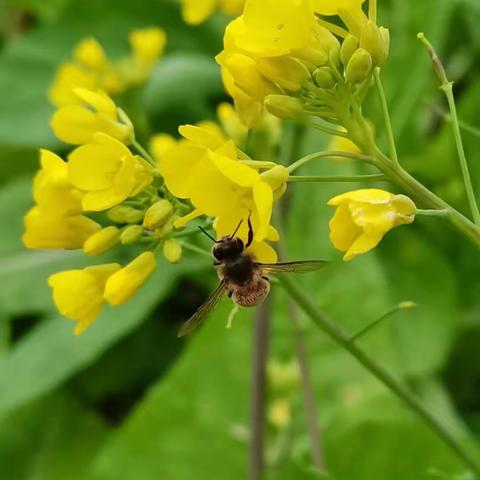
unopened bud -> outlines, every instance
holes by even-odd
[[[287,168],[281,165],[278,165],[266,171],[261,174],[261,179],[270,185],[270,186],[274,191],[282,187],[288,180],[289,176],[289,172]]]
[[[157,202],[153,205],[146,211],[143,223],[143,226],[148,229],[153,230],[160,227],[165,224],[172,215],[174,211],[173,205],[169,201],[162,199]]]
[[[284,56],[284,57],[260,59],[257,62],[257,68],[262,75],[269,80],[275,83],[286,90],[294,91],[298,91],[304,82],[310,74],[309,70],[302,63],[291,57]]]
[[[388,58],[390,38],[389,35],[389,31],[383,27],[379,27],[373,22],[370,19],[365,25],[362,30],[360,41],[360,47],[364,49],[370,53],[374,66],[382,66]]]
[[[121,232],[120,240],[123,245],[130,245],[136,243],[142,237],[144,230],[143,226],[137,225],[132,225],[124,229],[122,233]]]
[[[359,47],[359,42],[357,38],[350,34],[345,37],[345,38],[342,44],[340,52],[340,57],[342,64],[346,67],[348,63],[352,56]]]
[[[408,310],[413,309],[417,307],[417,305],[415,302],[411,301],[404,301],[399,304],[399,308],[402,310]]]
[[[302,119],[305,115],[302,103],[299,99],[283,95],[270,95],[265,98],[264,104],[266,109],[273,115],[282,119]]]
[[[352,84],[356,84],[361,83],[367,79],[371,74],[373,65],[371,55],[365,50],[359,47],[352,56],[346,68],[345,76],[347,83]]]
[[[94,234],[88,238],[84,244],[83,249],[85,254],[91,256],[95,256],[100,255],[105,252],[117,245],[120,239],[120,232],[118,228],[113,226],[111,226],[102,229]]]
[[[328,63],[329,56],[328,52],[321,48],[306,48],[295,51],[297,57],[302,61],[307,63],[307,67],[313,71],[316,66],[322,66]]]
[[[114,207],[107,212],[107,217],[112,221],[116,223],[127,224],[132,224],[139,223],[143,220],[144,212],[127,205],[119,205]]]
[[[166,260],[170,263],[179,263],[181,259],[182,255],[182,246],[180,241],[174,238],[170,238],[165,241],[163,245],[163,254]]]
[[[328,89],[332,88],[337,84],[336,80],[331,71],[328,67],[321,67],[316,70],[313,75],[314,80],[316,85],[321,88]]]

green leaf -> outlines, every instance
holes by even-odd
[[[185,262],[180,266],[162,265],[133,299],[124,306],[116,308],[107,308],[94,325],[85,333],[79,337],[73,335],[73,323],[58,316],[46,319],[17,342],[10,352],[0,360],[0,416],[50,391],[72,376],[93,363],[107,350],[122,338],[131,333],[148,315],[158,303],[165,299],[175,282],[182,273],[195,271],[199,264]]]
[[[47,397],[17,412],[8,418],[0,421],[0,471],[8,473],[8,478],[18,480],[63,480],[67,478],[73,480],[85,480],[91,459],[102,444],[108,433],[108,429],[95,414],[87,410],[72,397],[64,394],[55,394]]]

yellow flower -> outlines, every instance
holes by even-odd
[[[361,153],[361,151],[356,144],[349,139],[344,137],[337,136],[333,136],[328,146],[327,150],[336,151],[348,152],[355,153]],[[333,160],[341,162],[347,159],[344,157],[331,157]]]
[[[103,265],[89,267],[82,270],[73,270],[61,272],[50,276],[48,283],[53,288],[53,298],[56,306],[61,314],[77,322],[75,329],[75,334],[79,335],[87,329],[96,319],[100,313],[103,307],[105,286],[109,277],[121,268],[119,264],[105,264]]]
[[[74,186],[84,192],[82,206],[85,211],[100,211],[108,209],[141,192],[152,182],[152,167],[141,157],[133,155],[127,147],[117,140],[103,133],[94,134],[95,143],[90,143],[79,147],[69,155],[68,171],[69,179]]]
[[[153,252],[145,252],[141,254],[127,266],[115,272],[107,281],[104,296],[107,302],[114,306],[123,304],[129,300],[147,280],[157,267],[157,262]]]
[[[221,231],[233,231],[241,218],[246,219],[251,213],[256,242],[266,239],[271,216],[274,197],[273,188],[255,169],[240,162],[236,157],[236,150],[233,144],[229,142],[216,150],[208,150],[192,143],[184,144],[170,150],[161,163],[160,170],[165,180],[166,186],[172,194],[179,198],[190,199],[200,214],[217,217],[218,227]],[[240,238],[247,238],[247,226],[245,221],[239,232]],[[176,222],[177,227],[184,224],[185,219]],[[285,182],[288,177],[287,171]]]
[[[60,106],[79,103],[73,92],[74,88],[82,88],[90,90],[100,89],[105,91],[110,94],[119,94],[124,88],[124,84],[117,71],[107,58],[102,48],[94,38],[88,38],[81,41],[75,48],[73,54],[73,60],[66,63],[59,67],[52,85],[49,90],[49,97],[53,104],[60,107]]]
[[[241,13],[245,4],[245,0],[182,0],[182,14],[185,22],[195,25],[201,23],[214,13],[215,9],[218,8],[228,15],[235,15]]]
[[[129,35],[129,42],[133,53],[119,62],[118,66],[123,79],[128,86],[138,86],[142,84],[147,80],[151,73],[153,68],[162,55],[165,47],[167,38],[165,33],[162,29],[156,28],[146,28],[132,31]]]
[[[129,143],[133,134],[133,125],[119,119],[119,111],[113,100],[105,93],[101,91],[95,91],[76,88],[73,91],[81,104],[72,104],[61,107],[54,115],[51,121],[52,128],[56,136],[67,143],[76,145],[80,145],[92,142],[96,132],[103,132],[125,143]],[[122,119],[126,119],[125,114]]]
[[[352,12],[350,13],[356,14],[360,11],[365,0],[315,0],[315,11],[320,14],[328,16],[339,15],[343,11]]]
[[[151,137],[149,144],[149,151],[157,163],[159,165],[163,157],[170,149],[174,147],[177,143],[176,139],[172,136],[168,134],[157,134]]]
[[[337,207],[336,213],[330,222],[330,238],[334,246],[339,250],[345,253],[344,260],[348,261],[361,254],[368,252],[377,246],[388,231],[397,226],[411,223],[415,220],[416,207],[411,199],[403,195],[397,195],[378,189],[365,189],[350,192],[337,196],[329,201],[328,205]]]
[[[83,194],[69,182],[67,164],[58,156],[47,150],[42,150],[40,159],[41,167],[35,178],[33,186],[33,196],[37,205],[25,216],[25,232],[22,240],[27,248],[48,249],[64,248],[69,249],[82,248],[84,241],[101,228],[96,222],[82,215],[83,211],[81,203]]]
[[[227,137],[233,139],[236,145],[239,146],[243,144],[247,136],[248,129],[242,121],[234,107],[230,104],[225,102],[217,106],[217,116],[222,127],[225,132]]]
[[[82,248],[86,240],[102,228],[94,221],[82,215],[67,215],[63,216],[44,210],[38,206],[31,209],[24,218],[24,233],[22,240],[26,247],[32,249],[75,249]]]

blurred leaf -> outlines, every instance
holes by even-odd
[[[61,317],[55,317],[44,320],[17,343],[8,354],[0,360],[0,415],[24,404],[51,390],[98,359],[100,355],[121,339],[133,331],[153,309],[155,305],[164,299],[181,273],[194,271],[199,266],[185,261],[181,266],[162,265],[134,298],[123,307],[115,308],[107,308],[100,318],[86,333],[79,337],[73,335],[73,323]]]
[[[105,439],[109,429],[93,414],[89,412],[70,396],[57,394],[48,397],[25,408],[20,409],[17,413],[0,422],[0,468],[4,474],[8,471],[8,480],[63,480],[67,478],[73,480],[85,480],[90,461]]]
[[[195,112],[203,112],[204,116],[209,114],[208,102],[214,97],[223,95],[223,88],[220,76],[220,69],[212,57],[204,55],[183,53],[166,57],[155,69],[151,79],[145,90],[142,101],[147,111],[154,114],[171,110],[185,109]]]
[[[247,468],[246,445],[233,436],[234,425],[246,423],[248,404],[250,339],[251,321],[247,315],[238,318],[232,331],[224,329],[228,312],[225,304],[211,315],[205,326],[189,340],[189,347],[167,376],[153,388],[142,403],[105,446],[98,459],[95,478],[106,480],[122,477],[143,480],[161,478],[165,480],[190,480],[193,474],[197,478],[245,478]]]

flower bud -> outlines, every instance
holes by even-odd
[[[143,223],[143,226],[147,229],[153,230],[160,227],[164,225],[174,212],[173,206],[168,200],[162,199],[157,202],[153,205],[146,211]]]
[[[310,73],[308,69],[300,62],[293,58],[284,56],[286,57],[261,59],[257,60],[257,68],[264,77],[280,86],[282,88],[292,91],[298,91],[301,87],[304,81],[309,77]]]
[[[130,245],[135,243],[140,240],[143,234],[144,230],[143,226],[137,225],[130,225],[122,232],[120,238],[120,242],[124,245]]]
[[[336,80],[331,71],[328,67],[321,67],[316,70],[313,75],[314,80],[316,85],[321,88],[328,89],[332,88],[337,84]]]
[[[180,241],[174,238],[170,238],[165,241],[163,245],[163,254],[166,260],[170,263],[176,264],[180,262],[182,255],[182,246]]]
[[[371,74],[373,65],[371,55],[365,50],[359,47],[352,56],[346,68],[345,76],[347,83],[352,84],[356,84],[361,83],[367,79]]]
[[[287,168],[281,165],[278,165],[266,171],[261,174],[261,179],[270,185],[270,186],[274,191],[282,187],[288,180],[289,176],[289,172]]]
[[[389,31],[383,27],[379,27],[373,22],[370,19],[365,25],[362,30],[360,41],[360,47],[364,49],[370,53],[374,66],[382,66],[388,58],[390,38],[389,37]]]
[[[120,232],[118,228],[113,226],[111,226],[102,229],[94,234],[88,238],[84,244],[83,249],[85,254],[91,256],[95,256],[100,255],[114,247],[119,242],[120,238]]]
[[[349,61],[359,46],[359,42],[357,38],[350,34],[345,37],[345,38],[342,44],[340,52],[340,58],[342,63],[345,67],[348,65]]]
[[[119,205],[114,207],[107,212],[107,217],[112,221],[116,223],[125,224],[133,224],[138,223],[142,221],[144,216],[144,212],[127,205]]]
[[[298,59],[307,63],[308,64],[308,68],[314,70],[316,66],[323,66],[327,64],[329,57],[328,52],[323,49],[319,48],[305,48],[295,52]]]
[[[264,105],[267,110],[273,115],[282,119],[302,119],[305,115],[301,101],[296,98],[283,95],[270,95],[265,98]]]

